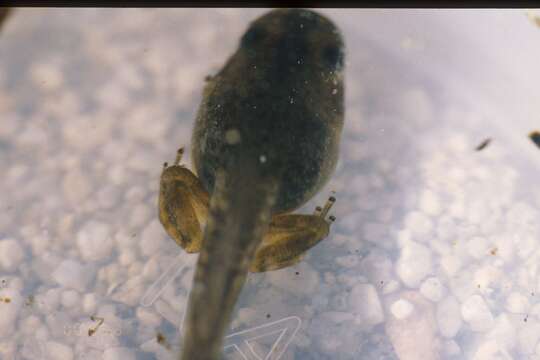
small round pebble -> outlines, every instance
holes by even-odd
[[[24,251],[19,241],[11,238],[7,238],[9,239],[0,240],[0,266],[2,270],[11,272],[15,270],[24,259]]]
[[[414,236],[419,236],[421,237],[427,235],[432,231],[433,227],[433,223],[431,219],[422,213],[417,211],[415,211],[408,214],[405,219],[405,227],[411,231]]]
[[[430,277],[423,282],[420,288],[420,291],[423,296],[432,301],[436,302],[441,300],[444,294],[444,287],[441,283],[439,279],[434,277]]]
[[[102,360],[135,360],[136,356],[134,350],[124,347],[114,347],[106,349],[103,353],[103,355]]]
[[[71,347],[61,343],[52,341],[48,341],[46,344],[46,350],[49,357],[47,358],[58,360],[70,360],[74,359],[73,351]]]
[[[97,297],[95,293],[88,293],[83,296],[83,302],[82,307],[83,311],[87,314],[91,314],[95,312],[97,305]]]
[[[518,313],[522,314],[526,313],[530,306],[530,302],[527,296],[517,292],[513,292],[506,298],[506,309],[511,313]]]
[[[80,296],[78,292],[70,289],[63,292],[61,298],[61,302],[63,306],[68,308],[72,307],[76,305],[80,302]]]
[[[108,258],[111,254],[114,244],[110,232],[110,226],[107,224],[99,221],[89,220],[82,228],[77,235],[77,244],[82,257],[87,261],[99,261]]]
[[[414,306],[408,301],[404,299],[400,299],[396,301],[391,305],[391,311],[395,318],[400,319],[400,320],[405,319],[411,315],[414,309]]]

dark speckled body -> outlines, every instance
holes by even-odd
[[[217,169],[227,168],[227,163],[236,161],[237,153],[248,154],[255,159],[261,172],[277,177],[279,191],[272,213],[280,213],[296,209],[310,199],[328,180],[336,166],[339,140],[343,124],[344,111],[343,98],[343,40],[337,28],[327,19],[311,11],[293,9],[272,11],[253,22],[242,38],[239,47],[219,73],[208,80],[197,118],[192,141],[192,157],[199,177],[208,191],[212,194]]]

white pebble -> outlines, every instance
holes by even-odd
[[[87,359],[90,360],[97,359],[102,360],[102,357],[103,351],[95,349],[87,348],[86,348],[83,353],[84,354],[84,358],[81,356],[82,359],[87,360]]]
[[[414,126],[423,126],[431,121],[433,117],[433,104],[427,92],[421,88],[411,88],[411,89],[404,91],[400,96],[398,100],[399,111],[402,117],[409,123]],[[416,38],[406,37],[400,44],[406,48],[419,49],[423,49],[423,42],[421,38]]]
[[[441,239],[442,240],[448,240],[452,238],[456,235],[456,229],[457,227],[455,221],[451,218],[447,216],[441,216],[437,224],[436,233],[437,237]]]
[[[432,216],[438,216],[441,212],[441,206],[439,196],[430,190],[425,190],[420,196],[419,206],[420,210],[425,213]]]
[[[506,313],[502,313],[495,321],[495,325],[492,330],[488,332],[486,338],[496,341],[507,349],[511,349],[515,346],[517,339],[517,330],[514,325],[512,320]]]
[[[491,265],[487,265],[475,271],[474,276],[474,282],[476,285],[480,285],[480,288],[485,289],[489,287],[493,284],[496,284],[503,277],[499,269]]]
[[[462,326],[462,322],[460,306],[456,299],[452,296],[451,296],[444,299],[437,304],[436,313],[436,318],[439,329],[440,334],[447,338],[451,338],[455,336]]]
[[[165,136],[169,127],[170,122],[163,120],[150,127],[146,125],[149,118],[158,116],[166,117],[167,115],[160,113],[160,109],[149,105],[146,103],[140,103],[134,106],[132,111],[131,111],[126,115],[129,117],[130,121],[123,124],[126,134],[130,134],[132,139],[152,144]]]
[[[231,325],[231,328],[237,328],[242,325],[252,323],[250,322],[256,321],[256,320],[260,314],[254,309],[245,307],[240,309],[239,309],[235,318]]]
[[[461,307],[461,313],[464,319],[469,325],[473,331],[478,332],[484,332],[492,329],[494,324],[494,319],[492,314],[490,310],[484,300],[480,295],[473,295],[464,302]]]
[[[55,90],[61,87],[63,83],[63,75],[57,65],[53,63],[43,63],[39,62],[34,64],[30,68],[30,75],[33,82],[39,87],[44,90],[48,90],[50,91]]]
[[[41,359],[45,357],[49,358],[46,353],[47,349],[46,348],[46,343],[43,341],[38,339],[34,336],[25,338],[20,351],[20,353],[24,359],[29,359],[27,360],[36,359]]]
[[[242,308],[238,310],[238,321],[242,324],[246,324],[253,320],[257,318],[257,315],[261,315],[257,312],[257,310],[250,308]]]
[[[150,327],[158,327],[161,323],[161,317],[156,314],[148,308],[138,307],[136,311],[136,314],[137,318],[140,322],[141,323]]]
[[[536,303],[532,308],[530,312],[531,315],[534,315],[540,318],[540,303]]]
[[[414,310],[414,306],[408,301],[403,299],[400,299],[396,301],[391,305],[390,309],[393,315],[398,319],[404,319],[410,316]]]
[[[61,298],[61,302],[63,306],[68,308],[72,307],[76,305],[80,302],[80,296],[78,292],[70,289],[63,292]]]
[[[497,257],[505,262],[509,263],[513,262],[516,254],[516,250],[513,241],[512,237],[505,235],[497,236],[497,240],[495,242],[495,248],[497,248]]]
[[[128,66],[123,66],[118,69],[116,74],[118,81],[124,84],[128,89],[135,90],[140,90],[144,86],[144,82],[143,77],[141,73],[141,68],[136,66],[132,66],[126,65]],[[144,114],[146,118],[149,114]]]
[[[392,279],[392,280],[385,282],[384,283],[382,290],[382,294],[386,295],[396,291],[400,289],[400,282],[397,281]]]
[[[0,137],[7,140],[12,139],[14,135],[18,131],[20,126],[22,122],[18,115],[13,112],[5,112],[2,121],[2,127],[0,127]],[[0,103],[2,103],[3,98],[0,98]]]
[[[13,336],[13,332],[16,324],[17,324],[17,318],[22,305],[23,300],[20,294],[17,290],[11,289],[0,289],[0,338],[9,336]]]
[[[506,298],[506,309],[511,313],[518,313],[522,314],[526,313],[530,306],[529,299],[525,296],[517,292],[513,292]]]
[[[486,258],[489,254],[489,244],[485,237],[473,237],[467,242],[466,246],[468,254],[472,257],[476,259],[482,259]]]
[[[92,190],[92,186],[86,175],[77,167],[69,169],[65,176],[64,176],[62,185],[65,198],[71,205],[76,206],[86,199],[90,194]]]
[[[138,172],[147,173],[152,172],[155,167],[155,160],[149,153],[145,152],[136,152],[127,159],[125,163],[129,170],[133,170]]]
[[[143,271],[142,273],[144,277],[148,280],[152,280],[156,278],[157,278],[160,273],[160,268],[158,260],[156,257],[151,257],[146,263],[143,267]]]
[[[10,272],[16,270],[19,265],[24,259],[24,251],[19,241],[9,238],[11,239],[0,240],[0,265],[3,270]]]
[[[438,359],[440,351],[438,343],[436,323],[433,312],[434,305],[416,292],[410,291],[401,292],[401,298],[411,303],[415,310],[407,317],[401,320],[391,315],[387,320],[385,325],[386,335],[389,339],[394,349],[396,358],[402,360]]]
[[[448,276],[454,276],[460,269],[462,265],[460,258],[454,255],[446,255],[448,256],[444,256],[441,260],[441,266],[442,268]]]
[[[146,196],[147,190],[141,186],[136,185],[131,187],[126,191],[124,195],[125,201],[135,202],[139,202],[143,200]]]
[[[87,267],[82,265],[78,262],[74,260],[64,260],[55,270],[52,274],[52,278],[59,284],[65,287],[72,288],[81,291],[85,290],[91,278],[91,275]]]
[[[441,283],[438,278],[430,277],[423,282],[420,288],[420,291],[423,296],[432,301],[437,302],[441,300],[445,292],[445,288]]]
[[[387,236],[388,230],[388,226],[384,224],[375,222],[368,222],[363,225],[364,239],[371,242],[375,243],[380,244],[383,239]]]
[[[35,315],[31,315],[22,320],[19,327],[22,333],[26,335],[30,335],[34,334],[35,330],[40,327],[42,323],[39,317]]]
[[[114,347],[106,349],[103,353],[103,360],[134,360],[136,359],[134,351],[132,349],[124,347]]]
[[[17,359],[16,354],[15,354],[17,350],[17,344],[14,339],[11,341],[1,341],[0,344],[0,358],[3,359]]]
[[[539,211],[534,208],[530,205],[524,202],[517,202],[512,205],[510,209],[507,213],[507,220],[517,226],[525,226],[529,224],[534,224],[540,216]]]
[[[83,302],[82,307],[83,311],[87,314],[91,314],[95,312],[97,305],[97,297],[95,293],[88,293],[83,296]]]
[[[125,166],[115,165],[110,168],[108,172],[108,180],[114,185],[119,185],[123,184],[127,181],[129,177],[127,168]]]
[[[102,208],[107,209],[111,208],[118,203],[120,196],[120,191],[113,186],[105,186],[98,191],[96,196],[99,204]]]
[[[530,256],[532,252],[536,249],[537,241],[536,234],[532,235],[517,236],[513,239],[516,243],[517,252],[518,256],[524,260]]]
[[[449,210],[449,214],[453,217],[459,219],[460,219],[464,218],[465,214],[465,206],[464,202],[460,201],[455,201],[450,205]],[[466,175],[460,171],[459,174],[463,176],[465,176]]]
[[[129,248],[123,249],[118,258],[120,264],[124,266],[127,266],[131,264],[135,261],[137,257],[136,256],[135,251]]]
[[[164,237],[165,233],[163,228],[158,220],[153,220],[145,227],[141,235],[141,238],[139,243],[141,254],[145,256],[150,256],[154,255],[160,251],[161,247],[165,245]]]
[[[479,346],[472,359],[473,360],[495,360],[493,359],[502,360],[512,360],[513,358],[508,352],[505,348],[495,341],[494,340],[490,340],[483,343]]]
[[[108,258],[111,254],[114,244],[113,240],[110,233],[110,226],[105,223],[93,220],[89,220],[82,228],[77,235],[77,244],[82,257],[87,261],[99,261]]]
[[[467,205],[466,216],[466,221],[472,224],[479,225],[483,223],[485,219],[490,217],[491,213],[490,209],[489,209],[488,205],[481,201],[474,201]]]
[[[536,322],[532,323],[530,321],[520,329],[518,335],[518,339],[519,351],[523,354],[528,354],[526,355],[532,354],[535,350],[536,345],[540,339],[540,324]]]
[[[323,276],[324,278],[324,282],[327,284],[332,285],[336,283],[336,279],[335,275],[330,272],[325,272]]]
[[[135,228],[143,226],[153,214],[151,210],[148,205],[142,204],[137,204],[132,210],[129,219],[129,226]]]
[[[46,349],[48,356],[48,358],[58,360],[73,360],[73,350],[68,346],[57,342],[49,341],[46,344]]]
[[[450,341],[445,341],[442,346],[444,352],[447,357],[455,357],[461,354],[461,349],[459,345],[453,340],[448,340]]]
[[[346,256],[337,257],[335,261],[339,265],[343,267],[349,268],[353,268],[359,264],[359,257],[355,255],[344,255]]]
[[[341,227],[342,227],[345,234],[349,234],[357,232],[360,228],[360,224],[358,220],[365,214],[361,211],[357,211],[346,215],[339,219],[339,223]]]
[[[432,272],[432,260],[431,251],[425,246],[413,241],[406,241],[401,250],[401,254],[396,266],[396,272],[400,279],[409,287],[417,287],[425,276]]]
[[[120,83],[117,83],[113,81],[108,81],[106,85],[101,88],[97,95],[97,98],[100,103],[105,109],[110,110],[117,111],[126,108],[129,103],[128,89]]]
[[[417,211],[413,211],[406,216],[405,223],[405,227],[410,230],[415,237],[424,237],[430,234],[433,228],[433,223],[430,218],[422,213]]]
[[[5,174],[5,178],[4,178],[6,182],[15,184],[23,179],[25,175],[27,175],[29,171],[29,167],[27,165],[19,164],[15,164],[11,166],[10,166]]]
[[[365,325],[372,326],[380,323],[384,321],[384,315],[382,306],[376,290],[374,286],[370,284],[358,284],[354,286],[349,295],[348,301],[351,311],[356,315],[355,323],[359,325]]]
[[[62,288],[54,288],[46,291],[45,294],[40,294],[35,297],[35,302],[38,308],[42,313],[46,314],[50,314],[56,311],[56,310],[60,305]]]

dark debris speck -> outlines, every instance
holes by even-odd
[[[480,151],[487,147],[490,143],[492,139],[491,138],[487,138],[479,144],[475,149],[476,151]]]
[[[540,148],[540,132],[538,131],[533,131],[529,134],[529,138],[534,142],[536,146]]]

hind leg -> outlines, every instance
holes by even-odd
[[[301,261],[305,253],[310,249],[328,236],[331,223],[336,219],[332,216],[325,218],[336,199],[331,196],[322,210],[319,206],[313,215],[285,214],[274,216],[268,230],[256,252],[255,257],[251,264],[250,269],[251,272],[260,272],[280,269],[289,266],[293,265]]]
[[[196,175],[184,166],[180,165],[180,161],[183,154],[183,148],[178,150],[176,159],[173,165],[169,166],[165,162],[160,181],[159,202],[159,218],[167,233],[188,253],[198,252],[200,250],[203,236],[202,229],[208,216],[209,200],[209,195]]]

